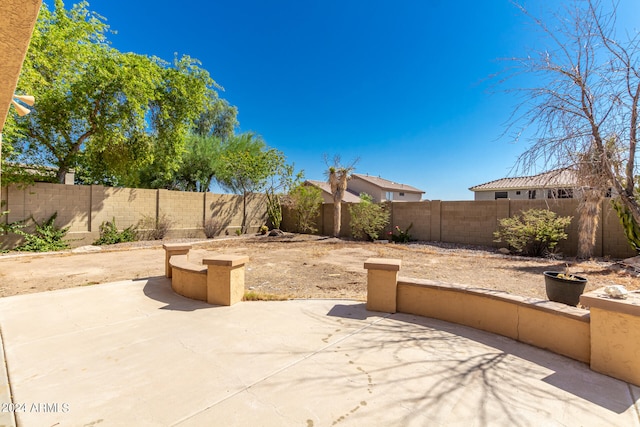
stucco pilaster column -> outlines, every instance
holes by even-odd
[[[162,244],[165,251],[165,275],[168,279],[172,277],[172,269],[170,264],[170,260],[172,256],[177,255],[187,255],[192,247],[192,245],[186,244]]]
[[[208,266],[207,277],[207,301],[209,304],[229,306],[241,301],[244,295],[245,270],[244,266],[249,260],[248,256],[238,255],[219,255],[203,258],[203,264]]]
[[[613,299],[606,296],[602,288],[585,294],[580,297],[580,303],[590,308],[591,369],[609,376],[640,386],[640,295],[633,293],[628,294],[627,299]]]
[[[367,269],[367,310],[394,313],[396,312],[397,284],[398,274],[401,264],[401,260],[396,259],[370,258],[364,262],[364,268]]]

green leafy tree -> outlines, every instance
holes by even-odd
[[[389,224],[389,212],[385,210],[382,205],[374,203],[372,197],[365,193],[360,193],[360,202],[349,206],[349,210],[351,218],[350,223],[351,232],[353,237],[359,239],[369,238],[371,241],[378,239],[379,233]]]
[[[209,99],[205,109],[195,121],[193,129],[193,133],[202,136],[211,136],[216,137],[224,141],[228,139],[234,135],[234,129],[238,126],[237,115],[237,108],[229,105],[226,100],[219,98]]]
[[[9,117],[7,141],[11,142],[9,159],[57,167],[57,178],[61,183],[70,168],[82,168],[80,176],[88,182],[130,186],[153,183],[152,176],[163,182],[178,168],[184,146],[185,137],[210,100],[218,97],[213,88],[214,83],[206,71],[199,67],[197,61],[185,56],[170,65],[158,59],[132,53],[122,53],[111,47],[106,38],[108,27],[100,16],[88,10],[88,2],[80,2],[67,11],[62,0],[55,0],[53,11],[43,4],[34,32],[18,86],[18,92],[34,94],[37,98],[37,108],[29,115],[22,118]]]
[[[219,137],[208,135],[204,136],[192,134],[187,137],[185,151],[182,156],[182,162],[178,170],[174,173],[171,188],[179,189],[185,191],[192,191],[207,192],[219,166],[219,160],[225,148]]]
[[[283,162],[284,154],[274,149],[269,149],[260,137],[252,133],[246,133],[231,138],[232,142],[231,146],[245,147],[241,149],[232,149],[222,154],[220,161],[220,166],[215,178],[222,187],[232,192],[243,196],[243,216],[241,229],[244,234],[247,230],[246,220],[247,214],[247,199],[249,194],[263,191],[267,185],[269,179]]]
[[[218,97],[210,85],[214,84],[207,71],[201,68],[199,62],[185,55],[180,59],[175,59],[172,67],[166,67],[162,69],[163,81],[150,105],[151,133],[153,140],[152,161],[141,172],[140,184],[145,187],[157,188],[166,187],[168,182],[172,181],[174,174],[179,168],[181,164],[187,136],[193,128],[196,121],[211,103],[211,98]],[[133,182],[128,185],[137,184]]]

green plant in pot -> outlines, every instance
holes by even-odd
[[[547,296],[550,301],[558,302],[573,306],[578,306],[580,296],[584,291],[587,282],[586,278],[569,273],[568,268],[563,272],[545,271],[544,273],[546,292]]]

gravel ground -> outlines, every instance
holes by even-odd
[[[405,245],[398,244],[361,242],[318,236],[288,234],[283,237],[247,236],[203,240],[193,239],[173,239],[166,243],[192,243],[190,259],[196,263],[208,253],[233,253],[249,255],[250,260],[246,267],[246,288],[259,296],[271,295],[280,298],[345,298],[361,300],[366,299],[366,273],[363,267],[364,261],[371,257],[393,258],[402,260],[401,276],[435,280],[497,290],[519,295],[546,299],[542,272],[549,270],[564,270],[567,264],[572,273],[586,276],[589,280],[586,291],[612,284],[620,284],[631,290],[640,290],[640,279],[635,269],[626,267],[616,260],[599,259],[579,262],[574,259],[549,259],[521,257],[501,254],[495,248],[428,242],[416,242]],[[144,241],[42,254],[27,254],[13,253],[0,255],[0,297],[72,287],[159,276],[164,275],[164,253],[161,241]]]

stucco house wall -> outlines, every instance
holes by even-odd
[[[499,197],[496,197],[496,193],[507,193],[507,198],[513,200],[529,200],[529,189],[512,189],[508,190],[498,189],[497,190],[477,191],[474,192],[474,200],[478,201],[489,200],[494,200]],[[532,191],[535,191],[535,199],[548,199],[548,189],[537,189],[532,189]]]
[[[347,184],[349,190],[355,194],[366,193],[370,195],[375,202],[394,201],[420,201],[424,192],[408,185],[395,183],[378,177],[361,176],[355,173]]]
[[[385,192],[378,187],[370,183],[356,177],[353,177],[349,180],[347,185],[350,191],[357,194],[365,193],[371,196],[375,202],[385,201]]]
[[[571,169],[566,168],[564,169],[558,169],[531,176],[504,178],[499,179],[469,188],[474,194],[475,201],[500,199],[521,200],[556,199],[570,198],[574,198],[579,188],[575,171]]]

